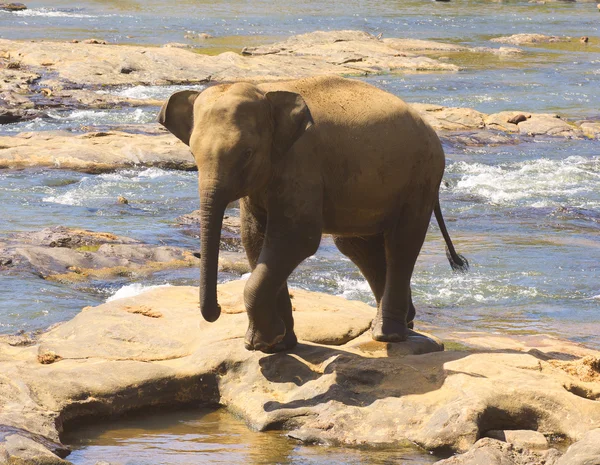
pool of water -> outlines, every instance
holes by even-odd
[[[117,423],[107,422],[77,428],[62,437],[63,441],[75,450],[67,458],[76,465],[95,465],[99,460],[121,465],[192,464],[265,465],[277,464],[282,465],[386,465],[392,463],[400,465],[431,465],[436,459],[415,449],[395,448],[368,450],[357,448],[331,448],[319,446],[305,446],[279,432],[269,432],[259,433],[251,430],[240,420],[222,410],[192,408],[188,410],[133,416],[121,420]]]

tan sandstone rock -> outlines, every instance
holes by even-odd
[[[0,136],[0,168],[9,168],[14,169],[32,167],[42,167],[66,169],[95,173],[136,166],[155,166],[188,170],[195,169],[196,165],[188,147],[170,135],[151,136],[143,134],[132,134],[121,132],[95,132],[79,135],[49,131],[43,132],[21,133],[15,136]]]
[[[566,453],[558,460],[557,465],[600,465],[600,429],[595,429],[590,431],[578,442],[569,447]]]
[[[582,133],[579,129],[563,120],[559,116],[550,114],[532,114],[531,117],[524,121],[518,123],[519,132],[531,136],[536,136],[540,135],[549,136],[574,137],[581,137]]]
[[[294,45],[283,49],[271,45],[268,52],[247,48],[244,56],[231,52],[226,52],[216,56],[203,55],[192,51],[175,47],[144,47],[125,45],[106,45],[41,41],[27,42],[0,40],[0,53],[7,53],[18,58],[23,66],[36,70],[45,64],[44,69],[56,74],[59,80],[67,84],[83,84],[87,86],[116,85],[151,85],[203,83],[209,81],[269,80],[286,79],[327,74],[356,75],[400,71],[457,71],[457,66],[414,54],[404,56],[369,34],[358,31],[318,31],[313,33],[292,37],[285,43]],[[49,75],[40,81],[46,86],[57,78]]]
[[[475,445],[467,452],[448,459],[437,462],[433,465],[555,465],[556,461],[560,454],[555,448],[544,452],[533,451],[491,438],[483,438],[475,443]]]
[[[591,139],[600,139],[600,122],[583,122],[580,127],[580,128],[585,136]]]
[[[224,312],[216,323],[208,323],[199,316],[197,288],[165,287],[84,310],[75,318],[42,335],[34,345],[14,346],[0,341],[0,425],[26,430],[57,443],[60,429],[76,419],[119,414],[142,407],[204,402],[220,403],[258,429],[288,429],[292,437],[325,444],[370,445],[416,444],[430,451],[468,451],[486,431],[497,429],[529,429],[548,435],[563,435],[570,440],[582,439],[588,431],[600,427],[600,404],[565,388],[585,382],[550,361],[571,359],[578,346],[567,343],[526,344],[510,346],[508,337],[496,350],[439,351],[442,347],[431,338],[415,333],[403,344],[374,343],[367,332],[339,346],[315,343],[317,326],[338,344],[366,329],[376,309],[339,298],[292,290],[300,343],[293,351],[271,355],[246,351],[242,345],[248,317],[240,312],[239,292],[243,284],[234,282],[219,287]],[[520,459],[536,456],[507,443],[499,444],[520,461],[497,463],[534,464]],[[41,364],[38,356],[54,353],[54,363]],[[587,381],[585,386],[599,388],[599,381]],[[6,448],[6,441],[0,437],[0,447]],[[356,326],[350,337],[349,322]],[[588,355],[598,357],[599,353],[587,350]],[[490,445],[490,438],[478,442]]]

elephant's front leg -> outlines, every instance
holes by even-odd
[[[240,202],[242,223],[241,230],[242,241],[252,271],[256,268],[262,249],[266,233],[267,213],[259,209],[254,208],[247,197]],[[294,330],[293,311],[287,283],[284,284],[277,294],[275,305],[277,312],[284,323],[285,327],[285,334],[284,339],[271,348],[274,352],[291,349],[297,345],[297,338]]]
[[[293,334],[293,321],[291,304],[287,288],[287,279],[294,269],[306,258],[315,253],[320,243],[321,231],[320,225],[297,222],[281,222],[271,221],[257,263],[245,287],[244,298],[249,320],[249,326],[245,340],[246,348],[250,350],[260,350],[264,352],[273,352],[286,349],[289,344],[295,345],[295,335]],[[286,327],[292,329],[290,336],[286,339]]]

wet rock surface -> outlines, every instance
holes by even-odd
[[[514,45],[523,45],[545,43],[570,42],[573,38],[569,37],[550,36],[542,34],[537,34],[524,33],[520,34],[516,34],[509,36],[505,36],[491,39],[492,42],[503,43]]]
[[[137,278],[150,275],[163,270],[199,266],[199,253],[178,247],[144,244],[132,239],[107,233],[95,232],[63,227],[52,227],[37,232],[19,233],[0,239],[0,272],[32,272],[45,279],[65,283],[74,283],[90,280],[108,280],[118,278]],[[240,275],[249,271],[245,254],[225,251],[220,256],[220,270]]]
[[[301,343],[293,351],[271,355],[245,351],[242,343],[248,320],[241,306],[242,281],[218,286],[224,313],[215,324],[203,321],[198,310],[198,288],[169,287],[150,290],[136,297],[115,300],[94,308],[85,308],[78,316],[40,336],[36,343],[17,347],[0,340],[0,428],[18,428],[30,433],[29,441],[18,438],[20,454],[49,454],[51,444],[58,445],[60,432],[75,420],[103,415],[118,415],[137,408],[203,402],[221,404],[259,430],[280,429],[305,442],[354,445],[402,445],[412,443],[432,452],[453,451],[463,453],[439,464],[554,464],[559,454],[556,450],[536,451],[490,438],[478,439],[488,431],[521,429],[583,441],[570,447],[571,456],[595,453],[598,442],[592,430],[600,425],[600,403],[572,393],[564,386],[584,383],[578,376],[550,362],[557,360],[576,366],[582,353],[597,360],[600,354],[569,343],[542,336],[524,338],[458,337],[467,342],[480,341],[460,351],[445,351],[435,338],[416,332],[404,343],[390,344],[371,341],[368,329],[375,310],[365,304],[316,293],[292,290],[297,330]],[[13,449],[11,435],[0,435],[0,454]],[[597,379],[586,383],[600,390]],[[23,463],[36,463],[28,458]]]
[[[240,217],[235,216],[225,215],[223,219],[223,223],[220,240],[220,249],[227,251],[242,252],[243,248],[240,235],[241,221]],[[194,236],[200,238],[200,210],[196,210],[190,213],[180,216],[175,221],[177,225],[183,229],[186,233]]]

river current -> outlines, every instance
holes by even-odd
[[[503,59],[486,56],[454,57],[465,70],[455,73],[412,74],[371,77],[366,80],[409,101],[468,107],[487,113],[517,109],[533,112],[556,112],[569,119],[600,119],[600,15],[595,4],[468,1],[348,1],[270,2],[262,1],[177,1],[177,8],[165,0],[81,1],[28,1],[29,10],[17,13],[0,12],[0,37],[11,39],[78,39],[96,37],[119,43],[160,45],[169,42],[188,42],[210,53],[278,40],[289,35],[317,30],[358,29],[390,37],[433,39],[472,46],[493,46],[489,38],[525,32],[564,36],[590,36],[588,44],[571,43],[523,47],[524,55]],[[453,274],[446,260],[440,232],[433,221],[412,281],[418,320],[442,327],[506,333],[549,333],[600,349],[600,142],[585,139],[529,138],[515,144],[476,147],[446,142],[447,167],[441,195],[442,207],[454,244],[471,262],[470,274]],[[0,235],[63,225],[123,235],[151,243],[198,249],[198,238],[175,224],[175,218],[198,208],[196,173],[147,168],[95,175],[56,170],[0,171]],[[0,333],[41,329],[74,316],[83,306],[99,304],[112,296],[136,293],[148,286],[162,284],[198,284],[198,269],[162,272],[139,281],[93,282],[71,286],[44,281],[33,275],[3,275],[0,281]],[[324,239],[318,253],[300,266],[290,279],[292,286],[321,291],[374,303],[368,286],[351,262],[340,254],[329,239]],[[158,108],[150,106],[132,109],[51,111],[46,118],[0,127],[0,134],[61,129],[81,133],[83,127],[105,129],[117,125],[154,122]],[[241,434],[238,445],[262,441],[283,452],[276,463],[374,463],[371,456],[352,452],[315,455],[310,449],[278,446],[282,438],[258,439]],[[194,463],[246,463],[249,456],[228,449],[225,456],[209,447],[206,455],[193,448],[186,452]],[[207,434],[207,424],[237,431],[234,420],[202,412],[194,419],[179,419],[180,424],[204,425],[198,435]],[[179,86],[112,89],[108,91],[132,97],[163,99]],[[127,464],[180,463],[156,446],[152,459],[127,460]],[[79,465],[103,458],[86,446],[70,458]],[[180,436],[168,438],[185,451],[191,431],[182,427]],[[214,39],[199,41],[184,39],[189,32],[212,34]],[[109,444],[130,447],[117,430]],[[424,458],[403,458],[408,463],[432,463]],[[117,205],[115,199],[121,195],[129,199],[129,205]],[[155,420],[169,429],[176,419]],[[222,273],[221,282],[237,276]],[[226,444],[212,436],[207,443]],[[255,463],[272,463],[263,455]]]

